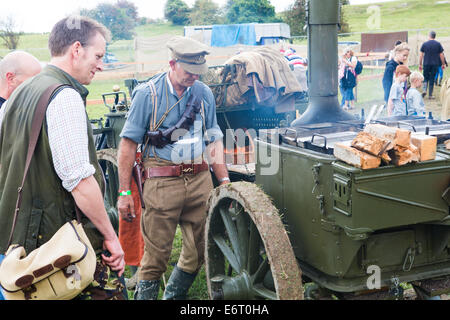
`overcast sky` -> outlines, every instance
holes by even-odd
[[[115,4],[116,0],[79,0],[75,1],[47,0],[32,1],[28,0],[2,0],[0,8],[0,19],[4,19],[7,16],[11,15],[15,18],[17,29],[26,32],[50,32],[53,25],[58,21],[69,14],[76,13],[81,8],[93,9],[99,3],[106,2]],[[138,8],[138,12],[140,17],[163,18],[164,7],[166,0],[128,0],[134,3]],[[269,0],[275,6],[276,12],[285,11],[295,0]],[[382,2],[387,0],[349,0],[353,4],[360,4]],[[215,0],[213,1],[222,6],[226,3],[226,0]],[[194,5],[195,0],[184,0],[190,6]]]

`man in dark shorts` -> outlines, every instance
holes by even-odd
[[[440,65],[444,71],[445,67],[445,60],[443,52],[444,50],[440,42],[435,40],[436,36],[436,32],[430,30],[429,36],[429,40],[423,43],[420,50],[421,51],[419,61],[419,70],[423,71],[424,78],[423,89],[423,96],[425,96],[428,88],[429,95],[429,99],[434,99],[433,92],[434,84],[434,80]]]

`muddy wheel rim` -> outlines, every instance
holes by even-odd
[[[210,299],[303,299],[303,294],[300,270],[297,263],[288,237],[277,210],[272,204],[269,198],[254,184],[245,182],[239,182],[219,187],[214,190],[208,202],[209,209],[206,227],[206,247],[205,251],[206,271]]]
[[[103,149],[97,151],[97,156],[98,160],[103,172],[104,180],[105,184],[104,195],[104,200],[105,208],[108,214],[110,220],[117,233],[119,225],[119,220],[117,207],[117,203],[119,184],[118,166],[117,159],[117,149]]]

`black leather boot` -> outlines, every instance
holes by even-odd
[[[194,281],[197,274],[191,274],[183,271],[176,266],[175,266],[170,277],[164,292],[163,300],[187,300],[187,293],[189,289]]]
[[[160,280],[140,280],[136,287],[136,289],[134,295],[134,299],[137,300],[157,300],[159,291],[160,284]]]

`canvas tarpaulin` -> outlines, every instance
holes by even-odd
[[[257,45],[256,41],[255,24],[236,24],[232,25],[212,25],[211,46],[214,47],[223,47],[230,46],[238,44],[247,45]]]
[[[238,83],[228,87],[227,92],[225,106],[234,106],[248,103],[249,99],[261,106],[274,107],[277,113],[290,111],[294,110],[295,94],[306,90],[299,83],[284,56],[276,50],[268,47],[262,47],[252,51],[244,52],[229,59],[226,63],[228,65],[236,65],[236,72],[234,81]]]

